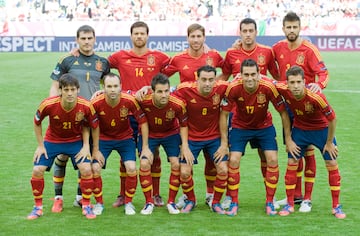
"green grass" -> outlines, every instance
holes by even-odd
[[[340,150],[339,166],[342,176],[342,185],[341,200],[348,218],[340,221],[330,214],[331,202],[326,169],[318,151],[317,156],[318,171],[313,196],[313,211],[308,214],[295,213],[288,217],[267,217],[263,211],[265,193],[260,172],[259,161],[255,151],[248,149],[241,163],[240,211],[236,217],[219,216],[213,213],[204,205],[205,185],[203,174],[203,158],[194,169],[195,177],[195,189],[199,204],[192,213],[187,215],[169,215],[166,208],[156,208],[152,216],[125,216],[123,208],[113,209],[111,205],[119,191],[118,158],[113,152],[109,160],[108,168],[103,171],[105,208],[104,214],[91,221],[82,216],[79,208],[71,207],[76,191],[76,172],[68,164],[64,193],[65,200],[64,211],[60,214],[51,213],[53,190],[51,174],[46,172],[44,198],[44,216],[35,221],[27,221],[26,217],[33,205],[30,183],[32,164],[32,158],[36,145],[33,129],[33,115],[41,100],[47,96],[51,82],[49,76],[55,64],[62,53],[0,53],[0,106],[0,129],[1,133],[0,148],[1,167],[0,176],[1,182],[0,201],[0,235],[170,235],[288,235],[292,234],[303,235],[357,235],[360,230],[360,216],[359,159],[359,123],[360,105],[358,98],[360,91],[360,81],[358,77],[358,64],[360,57],[359,52],[349,53],[340,52],[336,53],[322,53],[329,70],[331,79],[328,88],[324,91],[337,114],[338,120],[336,134]],[[276,196],[279,200],[285,196],[283,176],[286,168],[286,156],[282,142],[279,115],[273,112],[274,121],[279,135],[279,151],[280,179]],[[167,198],[169,164],[163,161],[163,175],[161,185],[162,196]],[[134,200],[138,212],[143,206],[144,198],[139,184]],[[177,83],[178,79],[174,78],[172,83]]]

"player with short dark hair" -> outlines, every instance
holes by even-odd
[[[144,86],[149,86],[153,77],[157,74],[169,63],[170,57],[167,55],[157,50],[152,50],[147,47],[147,43],[149,36],[149,27],[145,22],[139,21],[132,24],[130,28],[130,35],[133,46],[130,50],[121,50],[114,53],[108,57],[111,68],[115,68],[117,69],[122,80],[122,88],[124,91],[135,92],[139,90]],[[158,150],[154,154],[154,162],[152,166],[153,188],[152,194],[154,198],[154,202],[156,206],[160,206],[164,205],[160,192],[161,161]],[[118,207],[124,204],[124,184],[126,176],[124,174],[126,171],[121,162],[120,165],[120,180],[121,184],[120,188],[120,192],[116,200],[113,204],[113,207]],[[137,133],[138,127],[136,121],[131,118],[131,124],[134,131],[134,138],[137,138]]]
[[[151,93],[146,95],[143,99],[139,99],[139,103],[146,115],[149,125],[149,147],[153,153],[161,144],[167,155],[171,170],[169,180],[169,195],[167,203],[167,208],[170,214],[178,214],[181,212],[176,208],[175,200],[180,184],[180,167],[179,158],[181,145],[187,145],[187,141],[186,136],[188,131],[187,124],[187,116],[185,104],[182,100],[170,94],[170,83],[168,78],[166,75],[159,73],[153,77],[151,84]],[[145,198],[145,205],[140,214],[148,215],[152,214],[154,207],[154,201],[151,192],[153,187],[151,175],[151,160],[147,159],[140,159],[139,178]]]
[[[191,82],[197,80],[197,69],[202,66],[207,65],[220,68],[222,67],[223,59],[219,52],[214,49],[206,49],[205,44],[206,35],[205,34],[205,29],[202,25],[195,23],[188,26],[187,31],[187,39],[189,46],[188,48],[172,57],[169,64],[163,71],[166,75],[170,76],[177,72],[179,73],[180,83],[187,82]],[[216,176],[216,169],[210,156],[208,153],[204,153],[205,161],[204,173],[207,187],[205,199],[205,203],[211,208],[214,191],[213,187]],[[180,208],[184,207],[186,196],[185,194],[179,198],[177,205]]]
[[[248,59],[253,59],[257,64],[259,68],[259,73],[262,75],[267,76],[268,72],[270,73],[273,79],[278,80],[279,78],[279,72],[275,61],[274,54],[271,48],[263,44],[257,43],[256,39],[258,31],[257,30],[257,25],[255,20],[251,18],[244,18],[239,25],[239,29],[240,39],[235,43],[233,47],[227,50],[224,60],[223,69],[222,68],[223,74],[219,78],[223,80],[228,80],[231,74],[234,80],[239,76],[242,62]],[[250,142],[251,148],[258,148],[258,154],[260,158],[260,166],[262,175],[265,183],[267,168],[267,162],[263,150],[257,147],[254,143]],[[227,196],[222,203],[223,209],[229,209],[231,202],[231,197]],[[231,118],[232,114],[230,112],[229,116],[230,120],[229,124],[231,127]],[[236,110],[232,111],[236,113]],[[275,199],[273,203],[276,203]],[[275,207],[279,209],[279,206]]]
[[[233,199],[226,214],[232,216],[237,215],[238,205],[238,194],[240,182],[240,163],[241,159],[245,153],[245,149],[248,142],[252,142],[263,151],[265,157],[267,169],[264,175],[266,191],[265,212],[269,215],[276,215],[277,213],[273,204],[273,200],[276,190],[279,176],[278,157],[278,148],[276,140],[276,132],[272,120],[272,116],[268,109],[269,103],[271,102],[280,115],[285,128],[286,139],[290,139],[290,124],[288,115],[282,98],[276,89],[271,80],[260,74],[258,64],[253,59],[246,59],[241,63],[240,77],[231,82],[226,92],[226,102],[223,103],[220,119],[221,134],[223,147],[229,145],[230,153],[227,194]],[[233,110],[235,111],[231,121],[231,129],[228,134],[227,122],[229,114]]]
[[[60,59],[56,65],[51,75],[52,83],[50,90],[50,96],[58,95],[59,79],[63,74],[68,73],[72,74],[78,79],[80,86],[80,90],[79,95],[90,101],[90,99],[93,94],[100,89],[100,81],[104,75],[110,72],[110,67],[107,59],[94,53],[94,48],[96,40],[95,31],[90,25],[84,25],[79,27],[76,33],[76,41],[79,47],[79,56],[75,56],[68,54]],[[63,209],[63,186],[66,168],[67,157],[63,155],[59,155],[55,160],[53,177],[55,192],[55,200],[52,208],[52,212],[60,213]],[[76,199],[74,201],[74,206],[81,206],[81,201],[82,195],[80,187],[78,187]]]
[[[306,76],[302,68],[296,65],[289,68],[286,73],[287,83],[277,83],[278,92],[283,96],[294,116],[292,132],[292,140],[296,143],[295,147],[289,147],[287,142],[288,158],[288,162],[285,176],[285,180],[287,200],[287,204],[278,214],[282,216],[286,216],[294,212],[294,201],[295,187],[297,179],[297,171],[299,159],[303,157],[306,150],[309,145],[314,145],[320,150],[323,156],[328,173],[328,177],[332,199],[332,214],[337,218],[342,219],[347,216],[342,210],[339,199],[340,194],[341,178],[339,171],[337,162],[338,152],[337,144],[335,139],[336,117],[335,112],[329,104],[324,94],[318,92],[314,92],[307,88],[305,80]]]
[[[275,59],[279,67],[280,77],[281,82],[286,80],[286,71],[292,66],[296,65],[301,67],[304,71],[305,81],[310,90],[314,92],[320,91],[326,87],[329,80],[329,76],[328,71],[319,51],[316,46],[307,40],[300,37],[301,24],[300,17],[294,12],[289,12],[284,16],[282,29],[286,37],[286,39],[280,41],[273,45],[273,50],[275,55]],[[313,187],[315,180],[316,172],[315,151],[313,146],[310,146],[304,156],[305,164],[305,169],[303,166],[303,159],[299,160],[297,177],[298,176],[295,193],[295,203],[300,205],[299,212],[310,212],[312,207],[311,198]],[[304,196],[302,193],[302,174],[304,168],[304,181],[305,187]],[[279,201],[280,205],[284,205],[286,200]],[[292,115],[290,112],[290,117],[292,120]]]
[[[98,125],[94,110],[90,103],[83,98],[78,96],[80,86],[78,80],[72,75],[68,73],[62,75],[59,80],[59,95],[48,98],[42,101],[34,117],[34,129],[38,145],[34,155],[34,164],[31,181],[32,191],[34,196],[35,206],[33,210],[27,218],[31,220],[39,218],[43,213],[44,172],[49,171],[57,155],[61,154],[65,154],[71,158],[74,169],[78,168],[80,172],[80,186],[83,198],[82,212],[88,219],[92,219],[96,217],[92,210],[90,203],[90,198],[93,192],[94,184],[92,176],[91,165],[90,144],[89,146],[90,127],[94,128]],[[42,134],[42,120],[48,116],[49,118],[49,124],[44,138]]]
[[[225,213],[219,202],[226,187],[227,179],[227,164],[228,160],[227,153],[227,148],[220,150],[220,134],[219,125],[220,105],[226,91],[228,83],[227,82],[216,79],[216,69],[208,65],[200,67],[197,71],[197,80],[193,82],[187,82],[179,84],[174,94],[186,101],[186,107],[188,114],[188,146],[182,144],[182,157],[180,167],[180,179],[183,190],[187,197],[185,205],[180,212],[185,213],[190,213],[195,206],[196,200],[192,175],[193,164],[197,164],[197,158],[201,150],[210,154],[211,159],[214,163],[216,167],[217,173],[214,185],[214,197],[212,203],[212,210],[220,215]]]
[[[104,209],[102,189],[101,168],[105,168],[107,159],[113,150],[116,150],[121,157],[126,169],[127,177],[125,183],[125,215],[133,215],[136,213],[132,200],[136,190],[137,182],[136,159],[136,146],[133,137],[133,131],[130,125],[130,114],[134,117],[138,123],[141,129],[142,139],[142,149],[141,156],[143,156],[151,158],[152,154],[148,146],[148,124],[144,113],[133,96],[121,91],[121,81],[118,75],[111,73],[104,77],[104,93],[90,100],[97,114],[99,122],[99,126],[92,130],[93,144],[93,156],[94,160],[92,166],[94,177],[95,188],[94,195],[97,203],[94,207],[94,213],[100,215]]]

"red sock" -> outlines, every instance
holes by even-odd
[[[169,179],[169,192],[168,203],[174,203],[175,201],[176,196],[178,192],[180,184],[180,170],[171,169],[171,171]]]
[[[132,202],[133,197],[136,191],[137,183],[137,176],[136,172],[130,174],[128,173],[127,175],[125,185],[125,204]]]
[[[316,172],[316,163],[314,153],[314,149],[312,148],[308,148],[306,151],[306,152],[304,157],[305,161],[304,180],[305,184],[304,199],[307,199],[311,200],[312,193],[315,180]]]
[[[94,183],[92,175],[88,176],[82,176],[80,182],[80,186],[82,194],[82,205],[90,205],[90,198],[93,192],[94,187]]]
[[[125,196],[125,185],[127,173],[126,175],[126,169],[124,164],[123,161],[120,161],[120,168],[119,172],[120,176],[120,193],[119,195]]]
[[[296,183],[294,195],[295,198],[302,198],[302,182],[303,166],[303,158],[300,158],[298,162],[298,168],[296,174],[297,180],[296,178]]]
[[[341,183],[341,177],[338,169],[338,165],[333,166],[327,165],[326,167],[328,171],[328,179],[330,187],[332,198],[332,206],[333,208],[337,207],[339,203],[339,199]]]
[[[214,204],[219,203],[224,192],[227,187],[227,180],[228,176],[226,174],[222,175],[218,174],[216,177],[216,179],[214,185],[214,195],[212,204]]]
[[[273,198],[275,194],[277,187],[278,180],[279,176],[279,170],[278,165],[274,166],[267,166],[266,177],[266,202],[273,202]]]
[[[216,177],[217,172],[213,161],[211,158],[209,153],[205,152],[203,152],[205,160],[204,174],[205,176],[207,193],[214,193],[214,184]]]
[[[155,153],[153,163],[151,167],[151,173],[153,189],[152,190],[152,194],[153,196],[160,195],[160,186],[161,168],[161,160],[160,156]]]
[[[139,178],[143,193],[144,193],[144,195],[146,203],[153,203],[152,192],[153,185],[152,184],[152,180],[151,173],[150,169],[146,170],[140,168],[139,174]]]
[[[180,180],[184,194],[186,194],[187,198],[191,201],[196,202],[196,198],[194,192],[194,182],[192,176],[190,176],[186,179],[182,179],[180,176]]]
[[[229,166],[228,169],[228,178],[227,183],[228,181],[227,190],[228,194],[226,194],[232,198],[232,202],[237,203],[238,203],[238,191],[240,183],[240,175],[239,168],[233,168]]]
[[[94,176],[96,175],[93,176],[94,186],[94,191],[93,189],[94,196],[96,200],[97,203],[103,204],[103,200],[102,183],[102,177],[99,175]]]
[[[30,181],[32,188],[32,192],[34,197],[35,205],[36,206],[42,206],[43,195],[44,185],[44,180],[43,176],[39,177],[37,177],[33,175]]]
[[[286,192],[288,204],[291,206],[294,206],[294,196],[297,179],[297,173],[298,165],[297,163],[295,164],[288,164],[285,176],[285,178]]]

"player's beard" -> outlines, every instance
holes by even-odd
[[[168,98],[160,98],[159,100],[155,102],[155,105],[158,107],[165,107],[168,103]]]
[[[286,37],[289,42],[295,42],[298,38],[300,36],[293,33],[289,34],[286,36]]]
[[[138,48],[142,48],[146,47],[146,41],[142,40],[138,40],[134,41],[134,47]]]
[[[191,49],[196,52],[198,52],[203,49],[203,44],[197,43],[195,45],[195,43],[191,45],[190,44]]]

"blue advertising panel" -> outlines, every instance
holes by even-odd
[[[77,45],[73,37],[29,36],[5,36],[0,38],[0,52],[68,52]],[[360,51],[360,36],[305,36],[304,38],[308,39],[322,51]],[[157,36],[155,37],[150,37],[148,43],[148,48],[168,52],[178,52],[182,51],[188,47],[188,45],[186,37],[178,36]],[[124,49],[130,49],[132,45],[129,37],[98,36],[95,50],[98,52],[113,52]],[[206,36],[206,44],[211,48],[217,49],[219,51],[226,51],[235,41],[239,37],[235,36]],[[281,36],[257,36],[257,42],[266,45],[271,46],[275,43],[284,38]]]

